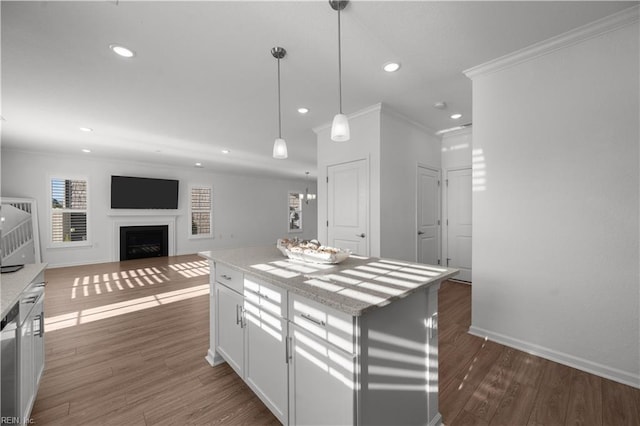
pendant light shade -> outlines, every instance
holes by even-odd
[[[280,78],[280,59],[284,58],[286,54],[286,50],[281,47],[273,47],[271,51],[272,56],[277,59],[277,67],[278,89],[278,138],[275,140],[273,148],[273,159],[284,159],[288,158],[288,153],[287,149],[286,142],[282,137],[281,130],[281,101]]]
[[[273,158],[278,159],[284,159],[288,158],[288,154],[286,142],[285,140],[281,138],[277,138],[274,143],[273,150]]]
[[[338,142],[348,141],[350,138],[350,130],[348,120],[346,115],[340,113],[335,115],[332,123],[331,132],[331,140]]]
[[[331,140],[339,142],[348,141],[350,138],[350,131],[347,116],[342,113],[342,94],[341,71],[341,25],[340,12],[348,5],[348,0],[330,0],[329,2],[331,7],[338,12],[338,63],[339,97],[339,113],[335,115],[332,123],[331,134]]]

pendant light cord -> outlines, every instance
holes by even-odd
[[[277,61],[278,83],[278,138],[281,139],[281,98],[280,77],[280,58],[278,58]]]
[[[338,59],[339,81],[339,113],[342,114],[342,93],[341,70],[341,28],[340,9],[338,9]]]

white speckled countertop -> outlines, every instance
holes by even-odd
[[[386,305],[397,299],[404,297],[426,286],[430,286],[458,274],[457,269],[400,261],[353,255],[338,265],[326,265],[300,262],[291,260],[283,256],[275,246],[208,251],[197,253],[202,257],[224,264],[272,284],[354,316],[359,316],[369,311]]]
[[[24,291],[27,286],[32,283],[35,278],[47,267],[47,263],[38,263],[36,264],[28,264],[18,271],[11,273],[5,273],[0,275],[0,304],[2,313],[1,317],[4,317],[8,311],[19,299],[20,294]]]

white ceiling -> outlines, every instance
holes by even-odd
[[[82,148],[92,149],[89,156],[127,159],[186,167],[202,162],[205,168],[302,177],[307,169],[315,176],[316,138],[312,129],[330,122],[338,107],[337,74],[337,14],[326,1],[121,2],[1,2],[2,147],[80,155]],[[471,83],[461,71],[637,4],[633,2],[458,2],[352,1],[342,13],[343,53],[343,111],[349,114],[380,102],[425,127],[436,130],[459,124],[448,117],[455,111],[464,114],[459,123],[471,122]],[[277,132],[277,98],[276,61],[269,52],[273,46],[282,46],[289,52],[282,62],[283,137],[288,141],[288,160],[272,160],[271,151]],[[114,43],[123,44],[138,53],[132,60],[116,56],[107,47]],[[390,59],[402,62],[401,70],[392,74],[383,72],[381,66]],[[446,111],[431,107],[437,101],[447,101]],[[311,109],[305,117],[295,111],[302,105]],[[79,127],[93,127],[93,133],[80,132]]]

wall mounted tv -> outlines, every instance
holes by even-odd
[[[174,180],[123,176],[122,176],[111,176],[111,209],[178,209],[178,194],[179,180]]]

